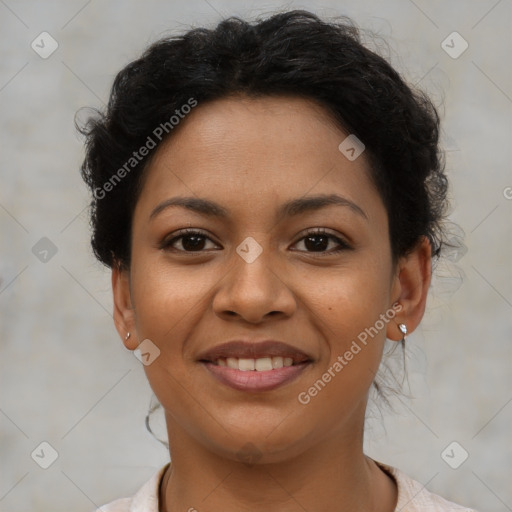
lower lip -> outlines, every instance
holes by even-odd
[[[216,378],[223,383],[235,389],[248,392],[269,391],[290,382],[298,377],[305,370],[309,363],[303,363],[282,368],[265,371],[242,371],[224,366],[220,366],[210,362],[201,362],[211,373]]]

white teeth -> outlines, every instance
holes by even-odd
[[[254,370],[255,368],[255,360],[253,359],[240,359],[238,360],[239,370],[243,371],[247,371]]]
[[[267,371],[284,367],[288,367],[293,365],[293,359],[290,357],[272,356],[274,357],[265,357],[256,359],[248,358],[236,358],[232,357],[224,358],[219,358],[215,363],[219,366],[226,366],[230,368],[245,371]]]
[[[283,361],[283,357],[279,356],[275,356],[277,357],[272,357],[272,365],[274,369],[278,369],[283,367],[284,366]]]
[[[229,368],[238,369],[239,369],[238,360],[237,358],[231,358],[231,357],[226,359],[227,365]]]
[[[260,371],[265,371],[272,370],[273,368],[272,364],[272,360],[269,356],[265,358],[260,358],[255,360],[255,370]]]

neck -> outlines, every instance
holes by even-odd
[[[160,512],[194,511],[203,512],[238,512],[243,509],[255,512],[302,512],[309,509],[318,512],[346,512],[356,510],[363,512],[393,512],[397,499],[396,483],[370,459],[364,455],[362,447],[362,436],[347,436],[342,433],[295,456],[280,462],[245,464],[235,459],[220,456],[205,448],[169,418],[167,418],[172,463],[162,481],[160,497]]]

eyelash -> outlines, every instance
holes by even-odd
[[[296,243],[301,241],[308,237],[315,236],[322,236],[336,241],[340,247],[339,249],[328,251],[298,251],[301,252],[306,252],[310,254],[316,254],[321,256],[326,255],[338,254],[343,251],[353,249],[348,243],[336,236],[329,233],[323,228],[311,229],[305,232],[301,238]],[[170,247],[177,241],[188,236],[199,236],[208,239],[213,242],[207,234],[201,231],[193,229],[185,229],[178,232],[178,234],[169,240],[165,240],[160,244],[160,249],[174,251],[191,254],[200,254],[206,251],[203,250],[195,251],[187,251]]]

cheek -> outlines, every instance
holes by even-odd
[[[361,258],[356,263],[333,269],[326,273],[305,273],[298,287],[301,301],[305,303],[311,313],[313,322],[317,322],[317,327],[326,326],[321,330],[326,332],[327,337],[335,342],[332,346],[345,343],[357,337],[359,333],[372,326],[386,310],[389,305],[391,280],[388,266],[371,260],[365,261]]]
[[[203,312],[215,281],[211,278],[211,273],[206,272],[198,266],[191,265],[181,266],[165,264],[159,258],[147,258],[147,264],[139,265],[134,257],[132,276],[132,293],[136,316],[137,328],[139,336],[153,338],[165,343],[170,347],[178,346],[178,341],[183,339],[181,333],[186,327],[197,323],[197,319]]]
[[[315,331],[319,333],[327,340],[315,379],[312,385],[321,380],[310,393],[305,390],[307,394],[312,400],[327,405],[333,400],[341,407],[343,403],[353,403],[357,396],[365,396],[378,369],[382,355],[387,324],[393,321],[394,311],[389,310],[390,286],[388,266],[371,261],[369,264],[338,269],[330,278],[313,286],[313,279],[304,283],[304,292],[310,307],[311,319]]]
[[[166,264],[154,258],[147,264],[137,266],[137,259],[134,256],[132,266],[132,294],[136,312],[135,316],[137,332],[140,340],[149,339],[157,348],[158,355],[151,364],[143,366],[150,386],[164,408],[180,418],[179,422],[191,430],[197,428],[197,419],[206,415],[201,403],[191,397],[200,395],[201,390],[194,390],[189,360],[185,359],[187,343],[195,326],[199,325],[207,307],[212,285],[216,282],[209,279],[204,271],[196,270],[193,265],[180,268]]]

